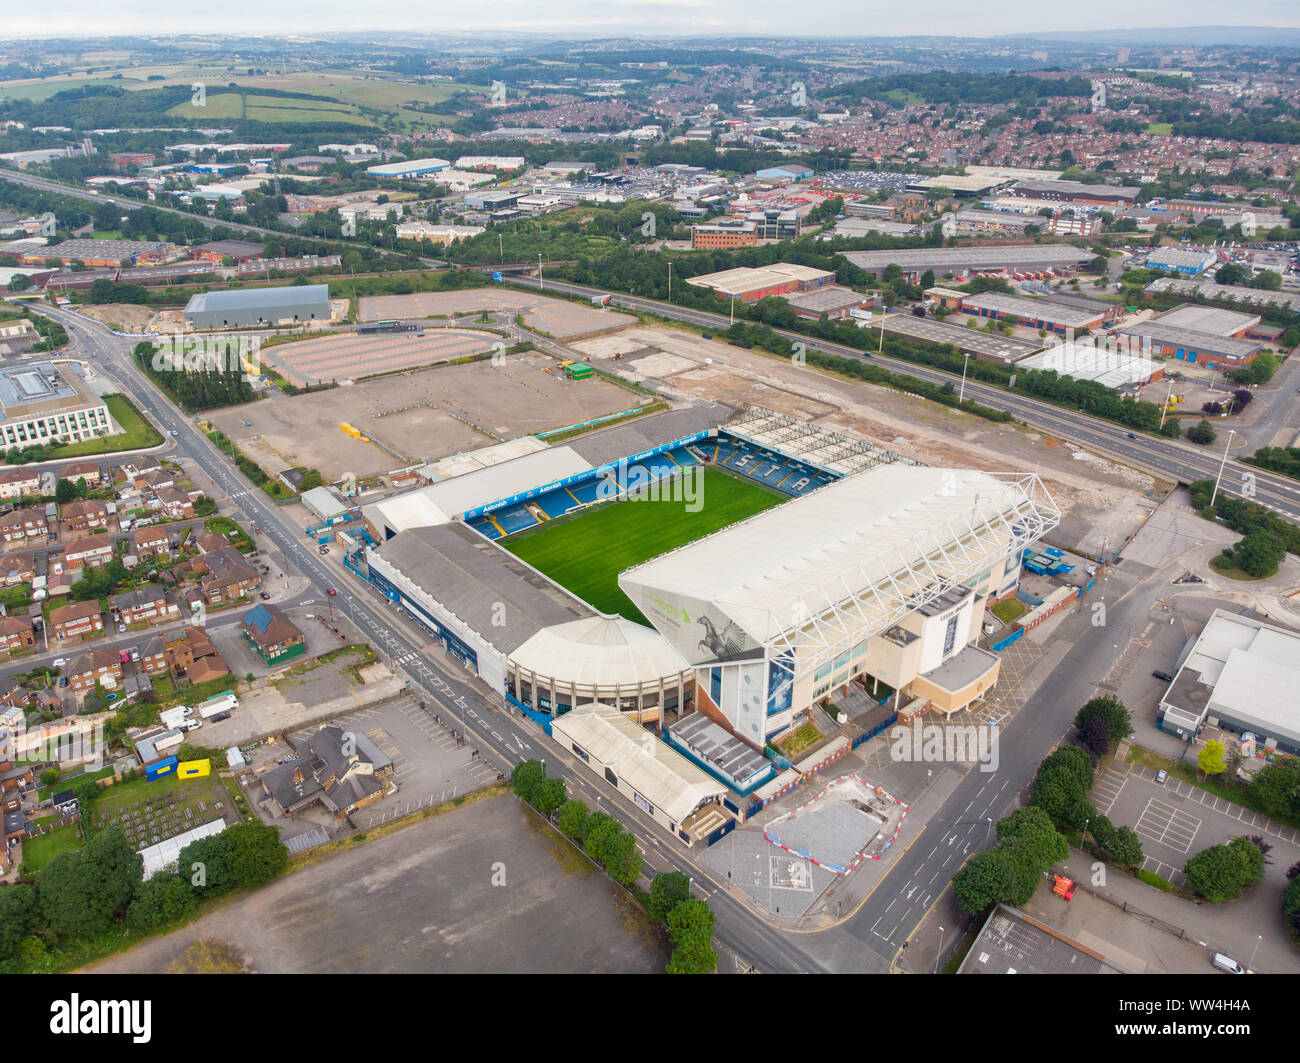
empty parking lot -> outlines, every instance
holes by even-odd
[[[261,358],[292,384],[303,387],[323,383],[350,380],[440,363],[490,351],[499,337],[493,333],[455,329],[430,329],[420,333],[342,334],[278,345],[262,349]]]
[[[461,291],[366,297],[360,299],[359,316],[363,322],[396,319],[414,319],[484,310],[504,310],[517,312],[527,326],[561,339],[637,323],[636,317],[573,302],[499,288],[482,288]]]

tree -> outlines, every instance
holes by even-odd
[[[658,873],[652,882],[647,906],[651,916],[661,922],[666,922],[669,914],[680,903],[691,898],[689,877],[682,872],[674,871]]]
[[[21,292],[31,285],[31,280],[28,275],[19,273],[10,278],[7,286],[9,291],[14,292]]]
[[[933,270],[926,270],[923,274],[920,281],[920,286],[923,291],[931,288],[935,286],[935,275]]]
[[[532,803],[538,811],[547,816],[561,807],[565,802],[567,795],[564,783],[558,779],[543,778],[534,788],[532,795]]]
[[[219,895],[232,887],[234,883],[233,874],[230,868],[231,843],[226,831],[216,835],[194,841],[179,852],[177,862],[179,875],[190,882],[193,889],[212,896]]]
[[[1214,443],[1216,436],[1216,432],[1206,419],[1202,418],[1198,423],[1189,429],[1186,434],[1188,440],[1199,445],[1208,445]]]
[[[40,774],[40,780],[43,785],[48,787],[57,782],[60,776],[59,770],[55,767],[51,767]]]
[[[1277,818],[1286,818],[1300,815],[1300,760],[1291,759],[1275,761],[1256,774],[1251,784],[1251,790],[1267,815]]]
[[[1104,720],[1098,716],[1090,716],[1084,720],[1083,724],[1079,728],[1079,737],[1083,746],[1095,756],[1099,756],[1107,750],[1110,742],[1109,735]]]
[[[1056,830],[1051,820],[1041,807],[1030,806],[1017,809],[997,824],[999,851],[1009,859],[1014,869],[1016,884],[1010,896],[1011,902],[1017,905],[1025,904],[1032,896],[1043,874],[1055,864],[1068,858],[1069,848],[1067,841]]]
[[[1041,763],[1033,785],[1032,803],[1043,808],[1053,821],[1074,828],[1081,828],[1085,820],[1096,813],[1085,797],[1093,785],[1093,769],[1091,759],[1085,751],[1075,746],[1064,746],[1052,753]]]
[[[121,828],[111,827],[91,838],[82,849],[58,854],[41,873],[39,884],[40,902],[51,931],[60,938],[85,938],[104,932],[125,909],[142,879],[143,860],[127,842]]]
[[[1089,699],[1074,717],[1074,725],[1081,730],[1088,720],[1101,720],[1106,730],[1106,738],[1110,742],[1118,742],[1134,733],[1134,726],[1124,703],[1112,694],[1103,694],[1098,697]]]
[[[531,802],[533,790],[545,777],[545,771],[541,763],[533,758],[521,762],[517,765],[512,773],[512,780],[516,796],[525,801]]]
[[[142,883],[127,910],[127,922],[136,929],[147,932],[158,930],[180,919],[191,912],[196,905],[197,899],[187,880],[175,874],[156,874]]]
[[[1236,565],[1249,575],[1256,578],[1264,578],[1275,573],[1287,551],[1285,545],[1271,532],[1264,530],[1249,531],[1232,550],[1232,556]]]
[[[1134,831],[1127,825],[1116,829],[1103,848],[1115,863],[1123,867],[1134,868],[1140,866],[1143,860],[1143,850],[1140,840]]]
[[[1300,938],[1300,877],[1292,874],[1283,895],[1283,913],[1291,932],[1293,936]]]
[[[642,859],[636,847],[635,836],[625,831],[619,831],[605,840],[603,862],[610,877],[624,886],[630,886],[638,880],[642,866]]]
[[[72,482],[64,478],[59,478],[56,484],[55,498],[56,502],[62,504],[74,501],[78,496],[76,485]]]
[[[994,904],[1009,901],[1016,891],[1018,883],[1017,869],[1010,856],[1000,848],[980,853],[971,859],[953,876],[952,883],[955,897],[960,908],[968,915],[977,915]]]
[[[1248,837],[1237,837],[1227,844],[1216,845],[1202,851],[1187,862],[1185,869],[1188,886],[1212,903],[1234,900],[1263,877],[1265,869],[1265,858],[1259,847]]]
[[[567,838],[581,842],[584,824],[589,814],[588,807],[581,800],[568,800],[560,807],[557,819],[557,825],[559,829]]]
[[[1237,263],[1228,263],[1216,271],[1215,279],[1218,284],[1225,285],[1241,285],[1250,275],[1249,270]]]
[[[1226,767],[1225,751],[1222,743],[1216,740],[1210,740],[1200,751],[1197,762],[1200,770],[1207,775],[1221,775]]]
[[[607,842],[621,830],[617,821],[607,814],[601,812],[591,813],[584,824],[583,833],[583,847],[587,855],[604,866]]]
[[[712,973],[716,968],[717,957],[712,945],[715,917],[705,902],[693,898],[682,901],[671,910],[667,919],[670,938],[675,946],[666,972],[672,974]]]
[[[20,944],[27,935],[38,928],[40,921],[40,908],[37,887],[31,884],[22,882],[0,887],[0,969],[7,969]]]
[[[230,845],[228,863],[233,887],[251,887],[261,885],[277,877],[287,865],[288,849],[280,840],[278,828],[254,821],[235,824],[223,832]]]

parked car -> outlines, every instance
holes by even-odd
[[[66,658],[61,658],[56,659],[51,662],[51,666],[56,669],[64,667],[68,663]]]
[[[328,545],[322,545],[318,547],[318,553],[322,555],[326,555],[330,552]]]
[[[260,592],[260,598],[265,601],[266,600],[270,600],[271,596],[269,593],[262,591],[264,592]]]
[[[127,629],[127,624],[119,622],[116,627],[118,633],[126,633]]]
[[[217,722],[229,719],[231,714],[228,712],[220,712],[210,717],[208,722]]]
[[[327,595],[331,597],[336,596],[337,592],[335,588],[331,587],[327,589]]]
[[[68,678],[65,676],[60,676],[58,680],[57,687],[64,687],[68,686]]]
[[[131,654],[125,650],[119,651],[119,663],[125,664],[131,660]]]
[[[1157,784],[1162,785],[1166,783],[1168,776],[1167,770],[1162,769],[1157,772],[1155,780]]]
[[[1160,670],[1156,670],[1151,674],[1156,678],[1165,682],[1174,682],[1174,677],[1170,674]]]

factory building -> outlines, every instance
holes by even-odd
[[[424,158],[377,165],[366,168],[366,173],[370,176],[383,179],[413,179],[429,177],[451,166],[450,161],[434,158]]]
[[[1215,264],[1216,256],[1211,252],[1205,251],[1185,250],[1177,248],[1157,248],[1148,254],[1146,262],[1148,268],[1174,272],[1187,277],[1196,276]]]
[[[1109,206],[1114,207],[1134,205],[1140,193],[1140,187],[1085,183],[1066,180],[1029,180],[1020,182],[1005,191],[1004,196],[1011,198],[1019,198],[1096,206]]]
[[[1034,245],[1023,246],[969,247],[846,252],[844,257],[853,264],[879,278],[891,264],[897,264],[914,284],[928,269],[939,277],[949,274],[956,276],[979,273],[1005,274],[1021,271],[1070,270],[1089,262],[1096,257],[1092,251],[1067,245]]]
[[[758,241],[756,225],[748,222],[724,222],[714,224],[692,226],[692,249],[720,250],[756,246]]]
[[[270,325],[286,322],[299,323],[316,320],[328,322],[331,316],[328,284],[216,291],[194,294],[186,305],[184,314],[187,324],[195,328],[219,328],[254,325]]]
[[[723,298],[737,299],[743,302],[754,302],[766,297],[806,291],[832,284],[835,279],[835,273],[788,263],[775,263],[760,269],[742,267],[687,279],[687,283],[695,287],[709,288]]]
[[[1119,329],[1118,335],[1137,339],[1152,356],[1167,357],[1215,370],[1233,371],[1249,364],[1263,345],[1260,341],[1235,338],[1225,338],[1206,333],[1164,324],[1158,318]]]
[[[1100,327],[1105,319],[1104,311],[1080,308],[1054,303],[1046,299],[1035,299],[991,291],[982,294],[963,297],[961,308],[965,313],[981,318],[998,320],[1015,317],[1021,325],[1060,334]]]

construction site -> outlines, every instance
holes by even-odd
[[[487,360],[402,373],[335,388],[212,411],[206,416],[244,452],[272,473],[296,466],[316,468],[329,483],[350,473],[362,478],[498,443],[636,408],[641,400],[634,392],[597,376],[572,381],[553,358],[532,352],[495,361]],[[346,423],[356,431],[355,435],[340,427]]]
[[[562,299],[554,299],[547,296],[494,287],[457,291],[385,296],[364,297],[359,300],[359,321],[368,322],[400,319],[406,320],[472,313],[480,311],[513,311],[528,328],[559,339],[566,339],[635,324],[636,317],[607,309],[599,309]]]

